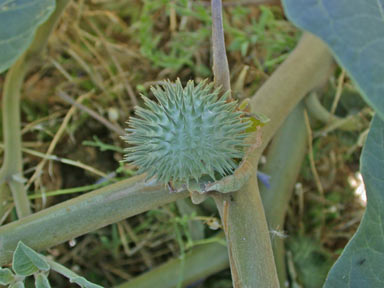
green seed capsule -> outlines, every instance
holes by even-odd
[[[196,85],[190,80],[184,89],[179,79],[176,83],[166,82],[162,85],[150,89],[157,99],[157,103],[142,95],[146,108],[136,107],[136,117],[131,117],[128,123],[130,126],[124,138],[132,147],[126,149],[125,161],[129,161],[139,167],[139,173],[146,172],[149,177],[156,176],[159,182],[166,183],[170,181],[176,184],[189,184],[193,179],[197,182],[208,175],[214,180],[217,176],[221,177],[230,174],[238,165],[234,159],[243,157],[244,139],[246,129],[250,126],[250,122],[242,117],[242,113],[236,110],[236,103],[226,101],[225,95],[219,99],[219,91],[214,89],[212,83],[208,84],[204,81]]]

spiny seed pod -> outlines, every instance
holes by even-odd
[[[133,146],[126,149],[125,161],[130,161],[139,168],[139,173],[148,172],[148,178],[155,176],[159,182],[167,183],[171,180],[175,185],[188,184],[192,180],[198,182],[201,177],[208,175],[215,181],[217,175],[224,176],[230,174],[237,166],[234,159],[243,157],[244,139],[248,134],[244,132],[249,125],[249,121],[242,116],[242,112],[236,110],[236,102],[228,102],[225,95],[219,99],[219,91],[213,89],[213,84],[208,84],[204,81],[195,86],[193,81],[189,81],[184,89],[178,79],[176,83],[166,82],[160,86],[151,89],[158,102],[157,103],[142,95],[146,108],[136,107],[135,112],[139,118],[131,117],[128,123],[131,128],[127,129],[128,134],[123,137],[127,142]]]

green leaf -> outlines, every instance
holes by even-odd
[[[361,169],[366,189],[368,204],[361,223],[356,233],[347,245],[342,254],[333,267],[329,274],[325,284],[326,288],[362,287],[379,288],[384,287],[384,275],[383,271],[384,263],[384,165],[384,121],[376,115],[373,119],[368,137],[362,153],[361,164]]]
[[[315,34],[325,41],[331,49],[338,60],[357,84],[362,92],[365,99],[377,112],[383,120],[384,118],[384,8],[384,0],[283,0],[286,13],[290,20],[298,26]]]
[[[16,274],[23,276],[29,276],[36,272],[40,270],[43,271],[49,271],[50,267],[44,258],[39,254],[24,244],[20,240],[13,255],[13,260],[12,267]]]
[[[5,285],[9,284],[13,281],[14,277],[14,275],[10,269],[6,268],[0,268],[0,285]]]
[[[47,276],[41,273],[40,273],[35,276],[35,287],[38,288],[51,288],[51,286],[48,280]]]
[[[0,73],[10,67],[16,60],[29,46],[34,36],[34,34],[38,26],[45,22],[55,8],[55,0],[0,0]]]

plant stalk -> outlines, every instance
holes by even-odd
[[[300,171],[307,148],[307,136],[304,118],[304,105],[301,101],[287,118],[283,125],[278,131],[270,144],[266,158],[267,162],[263,168],[263,172],[271,176],[269,188],[261,184],[260,191],[267,220],[269,229],[272,231],[280,232],[284,230],[285,217],[295,184]],[[284,287],[288,280],[286,274],[284,238],[277,233],[271,233],[271,240],[280,286]]]
[[[251,99],[251,112],[264,114],[271,120],[262,129],[263,140],[261,145],[255,152],[256,155],[260,156],[271,139],[289,114],[298,103],[311,91],[323,85],[327,80],[334,67],[333,63],[333,59],[326,45],[318,38],[309,33],[305,33],[295,49]],[[259,156],[254,158],[258,160]]]
[[[271,244],[263,207],[259,193],[258,188],[257,178],[252,176],[244,187],[237,192],[226,194],[219,194],[214,196],[215,201],[219,210],[227,240],[229,258],[232,275],[233,286],[236,288],[250,287],[271,288],[279,286],[278,281]]]
[[[326,108],[322,106],[316,93],[312,91],[305,99],[305,103],[309,113],[314,118],[328,125],[329,126],[333,125],[337,125],[339,129],[346,131],[360,131],[364,125],[359,118],[354,115],[350,115],[344,118],[341,118],[329,112]]]
[[[220,271],[228,267],[227,247],[219,243],[211,243],[201,245],[200,245],[187,252],[183,259],[173,259],[147,273],[135,278],[130,281],[117,286],[116,288],[172,288],[178,287],[180,275],[182,275],[182,288]]]
[[[23,174],[21,144],[20,102],[22,84],[23,84],[25,76],[28,70],[39,58],[46,45],[50,35],[57,23],[59,18],[70,0],[58,0],[56,4],[56,9],[47,21],[42,26],[38,28],[34,39],[31,45],[28,49],[15,63],[10,69],[7,74],[4,85],[3,100],[2,106],[3,112],[4,152],[4,160],[3,165],[0,171],[0,183],[7,183],[12,193],[15,204],[18,217],[21,218],[31,214],[31,208],[23,182],[22,178]],[[5,194],[6,190],[2,189],[1,194]]]
[[[23,173],[22,168],[21,136],[20,105],[20,92],[27,69],[27,64],[25,60],[25,56],[22,56],[9,70],[5,79],[2,106],[3,115],[4,159],[3,165],[0,172],[0,179],[1,183],[7,183],[11,191],[19,218],[21,218],[31,214],[30,204],[23,184],[21,181]],[[5,188],[0,193],[4,195],[7,193]]]
[[[162,185],[157,184],[152,181],[145,181],[146,175],[140,175],[102,188],[56,205],[16,221],[0,227],[0,266],[7,264],[11,261],[13,252],[20,240],[33,249],[39,251],[59,244],[121,220],[158,207],[188,196],[188,192],[171,193]]]

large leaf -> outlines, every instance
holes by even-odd
[[[364,147],[361,160],[361,169],[363,176],[366,189],[368,202],[366,211],[357,232],[344,250],[342,255],[335,264],[328,276],[325,287],[329,288],[360,287],[380,288],[384,287],[384,199],[384,122],[380,117],[375,116],[372,122],[370,131],[368,135],[367,141]]]
[[[46,20],[55,9],[55,0],[0,0],[0,73],[10,67],[16,60],[28,47],[33,39],[36,28]]]
[[[365,214],[357,232],[349,243],[329,274],[325,286],[326,288],[335,287],[384,287],[384,211],[384,122],[379,118],[384,119],[384,0],[283,0],[287,15],[298,26],[315,34],[324,40],[332,50],[341,65],[345,67],[349,74],[360,88],[366,101],[375,109],[380,117],[376,116],[373,120],[367,141],[363,151],[361,167],[367,191],[368,204]]]
[[[384,0],[284,0],[285,11],[292,22],[298,26],[315,34],[324,40],[335,54],[335,56],[360,88],[366,100],[379,114],[382,119],[384,119]]]

